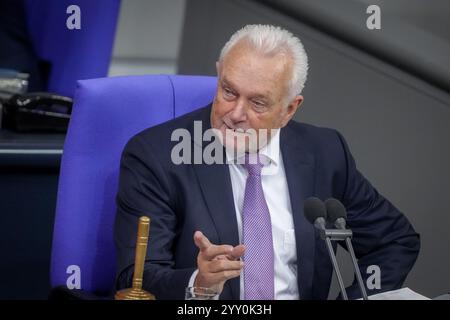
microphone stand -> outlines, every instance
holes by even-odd
[[[338,281],[342,291],[342,295],[346,297],[346,293],[343,289],[342,278],[340,274],[336,271],[337,265],[336,259],[332,250],[331,244],[331,240],[336,241],[341,241],[345,240],[353,265],[357,280],[362,296],[363,300],[368,300],[368,298],[362,278],[355,254],[353,248],[351,241],[352,235],[352,231],[344,228],[340,229],[325,229],[321,230],[321,236],[327,243],[328,250],[332,261],[334,266],[336,264],[335,270],[338,278]],[[348,300],[348,298],[346,299],[343,300]]]
[[[332,262],[333,266],[339,285],[342,294],[343,300],[348,300],[348,298],[343,280],[341,274],[332,246],[330,238],[330,236],[325,236],[323,239],[325,240],[330,258]]]
[[[349,251],[353,264],[356,276],[360,289],[363,299],[364,300],[368,300],[367,292],[366,292],[365,288],[360,271],[353,248],[350,237],[346,237],[345,241],[346,241],[348,251]]]

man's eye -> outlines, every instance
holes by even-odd
[[[229,89],[223,89],[225,99],[232,99],[236,98],[236,94],[232,91]]]
[[[253,103],[256,107],[261,108],[265,107],[265,103],[264,103],[260,101],[253,101]]]

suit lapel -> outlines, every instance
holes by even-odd
[[[208,165],[203,163],[194,165],[193,166],[196,174],[210,215],[215,226],[219,238],[220,244],[227,244],[235,246],[239,244],[239,237],[237,227],[236,213],[235,208],[229,169],[227,164],[216,164]],[[230,286],[232,296],[224,298],[239,300],[239,277],[226,282],[226,286]],[[210,128],[210,108],[206,108],[202,116],[202,129],[204,131]],[[194,142],[192,148],[203,148],[210,142],[202,142],[202,147]],[[191,134],[194,132],[191,129]]]
[[[313,226],[308,222],[304,216],[303,208],[305,199],[314,194],[314,173],[315,167],[313,154],[306,149],[302,142],[302,136],[295,132],[289,124],[280,132],[280,145],[289,192],[292,210],[296,241],[297,253],[297,265],[299,293],[301,299],[312,299],[312,283],[314,272],[315,230]]]

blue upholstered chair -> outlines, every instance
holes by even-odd
[[[101,295],[110,294],[114,288],[115,272],[115,254],[113,238],[113,226],[116,210],[115,201],[121,152],[126,143],[133,135],[146,128],[161,123],[208,104],[213,99],[217,78],[200,76],[184,76],[151,75],[96,79],[79,81],[74,100],[73,112],[64,146],[59,182],[53,240],[51,266],[51,287],[65,286],[69,277],[78,267],[81,272],[81,287],[84,291]]]

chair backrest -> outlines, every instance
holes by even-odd
[[[68,280],[75,284],[77,279],[69,278],[80,271],[81,289],[100,294],[108,293],[114,286],[116,261],[113,239],[113,224],[116,210],[115,201],[121,152],[127,141],[135,134],[144,129],[166,121],[206,105],[212,101],[216,86],[216,77],[188,76],[149,75],[94,79],[79,81],[75,95],[73,111],[64,147],[59,182],[53,239],[51,267],[51,286],[66,285]]]
[[[52,92],[72,97],[76,88],[76,80],[103,77],[107,75],[111,57],[120,7],[120,0],[56,0],[25,0],[25,5],[29,32],[34,45],[34,50],[40,59],[51,63],[46,91]],[[66,23],[74,23],[77,19],[80,23],[80,29],[70,29]],[[75,3],[80,11],[73,7]]]

